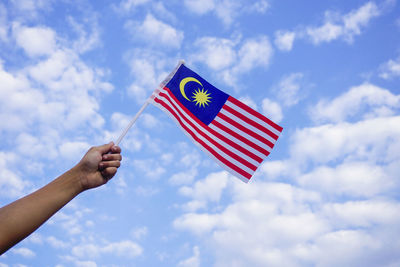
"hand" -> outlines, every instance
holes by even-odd
[[[115,146],[113,142],[109,142],[111,143],[100,146],[90,148],[83,158],[75,167],[78,171],[80,177],[80,181],[82,189],[82,191],[100,186],[108,182],[116,173],[122,159],[120,146]]]

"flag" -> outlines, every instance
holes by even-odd
[[[269,155],[283,128],[237,99],[218,89],[181,63],[173,71],[161,84],[159,89],[155,90],[151,97],[151,103],[158,107],[170,116],[190,139],[209,155],[227,171],[245,182],[249,181],[262,161]]]

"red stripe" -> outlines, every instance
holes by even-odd
[[[249,113],[256,117],[265,122],[280,132],[284,129],[283,128],[272,121],[258,112],[249,107],[238,100],[230,96],[228,97],[228,101],[229,101],[238,106]]]
[[[164,88],[168,93],[168,94],[179,106],[182,110],[184,110],[186,114],[190,116],[190,118],[197,122],[200,125],[206,130],[210,132],[212,135],[216,136],[223,141],[241,152],[246,155],[253,159],[259,163],[260,163],[264,160],[245,148],[241,146],[209,127],[201,121],[188,110],[187,109],[180,101],[176,99],[175,95],[171,92],[169,88],[165,87]]]
[[[215,120],[213,120],[211,124],[212,124],[224,131],[233,136],[237,139],[250,146],[253,148],[266,156],[267,156],[271,153],[269,152],[263,148],[252,142],[246,138],[238,134],[229,128],[227,127]]]
[[[199,133],[202,136],[208,141],[214,145],[222,151],[231,157],[244,165],[250,169],[254,171],[258,168],[255,166],[231,151],[214,140],[208,135],[201,130],[190,121],[185,115],[180,112],[173,102],[172,102],[167,94],[160,92],[159,95],[166,98],[171,105],[172,105],[174,109],[191,127],[195,129],[195,132]]]
[[[239,118],[249,124],[253,126],[263,132],[264,132],[276,140],[278,139],[278,135],[277,135],[258,123],[250,119],[249,117],[245,116],[234,109],[226,105],[224,105],[223,108],[235,116]]]
[[[268,140],[254,132],[243,126],[238,123],[227,116],[223,114],[219,113],[217,116],[222,119],[229,123],[235,127],[253,137],[266,144],[271,148],[273,148],[274,144]]]
[[[229,168],[233,170],[244,177],[248,179],[250,179],[252,175],[246,172],[233,164],[217,153],[210,147],[200,139],[185,125],[174,111],[165,103],[161,100],[157,98],[153,100],[163,106],[166,110],[168,110],[170,114],[174,116],[184,130],[191,135],[192,138],[208,151],[216,158],[219,160]]]

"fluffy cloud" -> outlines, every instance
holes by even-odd
[[[231,86],[235,86],[239,75],[246,73],[257,67],[267,67],[271,61],[273,50],[269,40],[266,36],[260,36],[256,38],[247,39],[242,41],[238,40],[231,40],[222,38],[208,37],[203,37],[195,41],[195,46],[199,49],[193,56],[194,61],[203,63],[212,69],[218,71],[220,76],[225,83]]]
[[[23,180],[20,176],[17,171],[13,171],[16,165],[18,156],[13,153],[0,152],[0,192],[2,196],[13,198],[21,196],[31,184],[30,182]]]
[[[199,267],[200,265],[200,254],[199,247],[195,246],[194,248],[193,246],[193,256],[178,263],[178,267]]]
[[[362,112],[363,117],[377,117],[393,115],[400,107],[400,95],[395,95],[386,89],[367,83],[353,87],[348,91],[339,96],[333,100],[320,100],[315,107],[310,110],[311,118],[315,121],[327,121],[338,122],[343,121]]]
[[[274,42],[278,49],[282,51],[289,51],[292,49],[296,34],[295,32],[285,31],[277,31],[275,34],[275,38]]]
[[[184,36],[183,32],[178,30],[171,26],[157,19],[149,13],[143,22],[128,21],[125,25],[125,27],[131,34],[135,39],[144,40],[148,44],[152,46],[158,45],[162,45],[166,47],[176,48],[180,47]]]
[[[304,81],[303,83],[304,74],[299,72],[295,73],[292,73],[282,78],[278,85],[277,91],[278,95],[278,98],[282,101],[285,106],[292,106],[297,104],[303,97],[301,93],[305,94],[304,93],[304,91],[301,92],[302,87],[304,87]]]
[[[52,29],[44,27],[30,27],[22,26],[17,23],[13,24],[13,32],[17,45],[23,49],[28,56],[32,57],[52,54],[56,47],[55,33]]]
[[[366,28],[372,19],[381,15],[383,11],[390,4],[384,3],[380,6],[377,5],[372,1],[366,3],[357,9],[355,9],[345,14],[341,14],[329,10],[325,12],[324,21],[321,25],[315,26],[298,27],[298,29],[293,31],[280,30],[275,33],[275,44],[281,51],[290,51],[293,46],[294,39],[305,39],[310,41],[315,45],[341,39],[348,43],[353,43],[355,37],[361,34],[363,29]]]
[[[238,266],[281,266],[318,265],[322,266],[355,265],[373,266],[377,264],[392,265],[400,261],[396,251],[400,248],[398,242],[394,242],[391,237],[399,235],[398,225],[400,217],[396,211],[400,205],[396,198],[400,183],[396,180],[400,169],[400,158],[396,152],[400,147],[400,123],[397,110],[393,108],[392,115],[380,116],[370,116],[374,111],[388,105],[394,107],[399,98],[385,90],[372,85],[363,85],[349,89],[343,94],[320,105],[316,105],[313,111],[325,114],[331,109],[331,105],[347,107],[337,103],[351,102],[360,114],[349,122],[349,112],[345,110],[340,120],[332,121],[328,124],[301,128],[292,134],[288,159],[263,163],[256,181],[245,186],[238,182],[229,180],[224,190],[231,195],[232,201],[216,212],[204,206],[201,213],[195,209],[189,210],[174,221],[174,227],[201,236],[214,248],[216,257],[215,266],[233,265]],[[292,183],[265,182],[265,176],[274,179],[278,177]]]
[[[13,253],[21,256],[25,258],[32,258],[36,256],[36,254],[31,250],[27,248],[23,247],[19,248],[13,248],[12,251]]]
[[[379,76],[384,79],[389,79],[393,78],[398,77],[400,76],[400,57],[395,60],[390,59],[389,61],[385,63],[380,66],[380,72]]]
[[[344,15],[340,18],[338,22],[332,21],[330,17],[328,11],[326,18],[326,22],[322,26],[316,27],[309,27],[306,29],[306,33],[314,44],[318,44],[324,42],[329,42],[338,38],[341,37],[346,41],[351,43],[354,39],[354,37],[361,34],[361,29],[368,25],[369,21],[373,18],[379,16],[381,12],[378,7],[374,2],[368,2],[356,10],[354,10]]]
[[[253,12],[264,13],[268,9],[269,5],[267,1],[263,0],[255,2],[251,4],[241,0],[185,0],[184,3],[185,7],[191,12],[198,15],[203,15],[208,13],[212,13],[216,16],[227,26],[231,25],[240,14],[247,13],[255,13]]]
[[[128,258],[135,258],[143,253],[143,249],[136,243],[129,240],[123,240],[125,241],[116,242],[112,243],[112,242],[102,245],[87,243],[85,244],[74,246],[71,251],[74,256],[80,259],[93,259],[98,258],[102,256],[102,254],[112,254],[119,257]]]
[[[279,104],[279,103],[273,101],[267,98],[264,98],[262,102],[262,112],[265,116],[269,118],[273,121],[277,123],[278,123],[283,119],[283,115],[281,107]]]

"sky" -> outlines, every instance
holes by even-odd
[[[250,182],[246,184],[226,172],[189,140],[168,116],[155,106],[149,105],[121,144],[123,161],[116,176],[105,186],[80,194],[33,234],[0,257],[0,266],[176,266],[180,267],[223,266],[400,266],[400,260],[400,59],[400,7],[396,0],[374,1],[356,0],[352,1],[202,0],[165,1],[133,0],[110,1],[2,0],[0,4],[0,157],[0,206],[5,205],[43,186],[76,164],[90,147],[115,140],[157,86],[174,68],[180,59],[213,85],[247,104],[283,127],[283,131],[270,156],[263,162]]]

